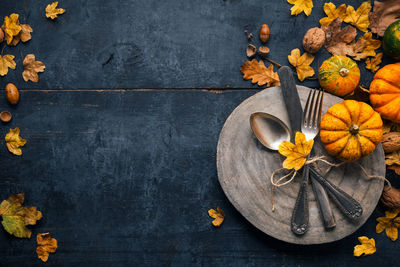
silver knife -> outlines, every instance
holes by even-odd
[[[292,71],[289,67],[283,66],[278,71],[278,73],[280,80],[282,92],[286,108],[288,112],[292,132],[291,139],[293,143],[296,131],[301,131],[302,115],[303,111]],[[309,215],[307,191],[306,186],[301,186],[300,189],[293,212],[292,217],[291,228],[294,233],[300,235],[305,233],[308,228]],[[328,196],[325,190],[320,183],[318,183],[311,175],[311,180],[313,185],[313,189],[320,209],[325,228],[330,229],[336,226],[334,215],[330,205]],[[309,173],[309,169],[305,168],[303,175],[303,179],[308,179]],[[301,184],[306,185],[306,182]]]

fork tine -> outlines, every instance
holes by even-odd
[[[308,113],[310,105],[310,101],[312,92],[314,90],[310,90],[309,93],[309,95],[308,95],[305,107],[303,114],[303,125],[307,125],[306,117]]]
[[[313,117],[312,121],[311,126],[312,127],[316,128],[317,126],[317,115],[319,112],[319,105],[321,94],[321,90],[318,90],[318,93],[315,101],[313,107],[312,111],[313,113]],[[316,89],[315,91],[317,91]]]
[[[317,122],[317,127],[319,127],[321,121],[322,109],[324,95],[324,91],[325,90],[321,89],[322,94],[321,95],[320,103],[319,104],[319,108]]]
[[[311,91],[313,91],[313,92],[310,105],[310,109],[308,111],[307,118],[307,122],[306,126],[309,127],[311,127],[312,123],[311,119],[314,108],[315,110],[314,106],[315,92],[316,91],[312,89]]]

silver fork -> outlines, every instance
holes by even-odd
[[[325,92],[320,89],[316,95],[317,90],[310,90],[307,100],[303,115],[301,129],[302,133],[304,133],[306,140],[310,140],[315,138],[319,132],[319,126],[321,119],[323,98]],[[298,235],[304,234],[308,229],[309,213],[308,208],[307,185],[308,185],[309,169],[308,165],[305,165],[303,169],[303,177],[299,192],[297,197],[295,206],[293,212],[291,222],[291,226],[292,232]]]

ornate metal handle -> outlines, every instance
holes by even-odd
[[[309,172],[309,168],[307,164],[303,169],[303,178],[293,211],[291,221],[291,229],[294,234],[298,235],[302,235],[306,233],[308,229],[309,219],[308,199],[307,192],[307,188]]]
[[[333,229],[336,225],[335,217],[334,216],[329,200],[328,195],[324,187],[315,179],[313,175],[310,175],[312,185],[313,189],[319,208],[325,228],[329,230],[329,229]]]
[[[310,175],[314,178],[326,189],[330,196],[337,205],[342,212],[349,218],[353,220],[356,220],[360,218],[362,214],[362,208],[359,202],[330,182],[322,176],[311,166],[310,168]]]

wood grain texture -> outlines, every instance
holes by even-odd
[[[360,220],[352,223],[334,206],[333,209],[337,224],[336,228],[330,231],[326,231],[320,217],[318,207],[309,184],[309,210],[310,214],[309,225],[309,231],[303,236],[299,237],[294,235],[290,229],[291,216],[301,181],[300,174],[291,184],[275,189],[275,204],[276,210],[272,212],[271,193],[272,187],[269,178],[274,170],[282,167],[282,157],[277,152],[264,149],[252,133],[249,123],[250,114],[257,112],[265,112],[276,116],[287,124],[289,123],[287,111],[285,109],[280,87],[273,87],[260,92],[246,100],[235,109],[227,120],[220,134],[217,151],[217,164],[219,181],[227,197],[243,216],[259,229],[267,234],[284,241],[297,244],[316,244],[332,242],[343,238],[357,230],[370,216],[378,203],[383,187],[383,180],[368,179],[354,163],[348,163],[338,168],[333,168],[327,176],[330,181],[360,202],[363,208],[363,214]],[[383,150],[381,144],[371,155],[358,161],[370,175],[376,175],[385,176],[385,167]],[[323,106],[323,114],[333,105],[343,100],[329,94],[325,94]],[[309,89],[298,85],[299,95],[304,109]],[[316,155],[327,155],[319,139],[316,139],[315,145]],[[335,158],[329,157],[329,161],[335,162]]]

